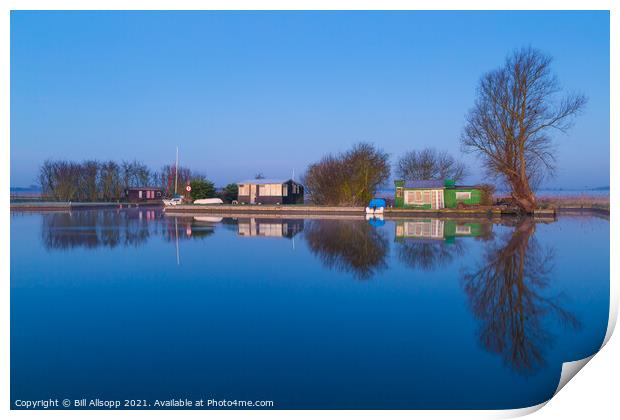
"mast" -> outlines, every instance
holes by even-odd
[[[177,191],[178,175],[178,167],[179,155],[178,146],[177,146],[176,150],[176,154],[175,173],[175,183],[174,188],[175,196],[177,195]]]

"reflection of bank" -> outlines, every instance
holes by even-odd
[[[417,219],[419,220],[396,221],[396,231],[395,235],[397,240],[401,240],[406,238],[439,240],[452,241],[458,237],[479,237],[486,233],[492,229],[492,225],[488,223],[459,221],[457,220],[431,219]]]
[[[238,218],[238,234],[241,236],[255,236],[292,238],[304,229],[304,219],[288,219],[266,218]]]

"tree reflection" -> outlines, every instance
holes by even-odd
[[[78,247],[91,248],[97,248],[101,247],[114,248],[120,246],[138,246],[143,244],[147,241],[151,234],[146,220],[154,220],[156,215],[154,210],[136,212],[120,211],[78,211],[42,214],[42,241],[45,248],[52,249],[69,249]]]
[[[307,223],[304,230],[304,236],[312,253],[317,256],[327,268],[353,273],[357,279],[368,279],[387,267],[386,259],[389,252],[389,242],[384,231],[373,227],[364,221],[346,220],[312,220]]]
[[[459,241],[452,243],[448,243],[441,241],[410,240],[397,243],[397,253],[399,260],[410,268],[425,271],[432,271],[451,263],[457,258],[463,256],[465,252],[465,246],[463,242]]]
[[[191,239],[202,239],[213,234],[215,225],[196,221],[191,217],[176,218],[172,217],[164,217],[159,209],[125,209],[107,210],[83,210],[42,214],[42,243],[46,249],[65,250],[79,247],[92,249],[99,248],[136,247],[144,245],[149,239],[160,236],[166,242]]]
[[[550,283],[554,257],[553,249],[541,247],[534,236],[535,224],[532,219],[524,219],[519,222],[513,232],[489,243],[484,254],[482,266],[476,270],[463,272],[463,285],[470,302],[473,313],[481,322],[479,337],[481,343],[487,350],[502,356],[505,362],[515,370],[524,374],[533,373],[545,364],[545,351],[551,344],[554,335],[548,330],[551,319],[557,319],[565,326],[575,329],[580,328],[580,322],[573,314],[562,308],[561,296],[547,296],[543,293]]]

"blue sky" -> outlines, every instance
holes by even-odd
[[[46,158],[140,160],[155,168],[174,161],[175,147],[179,144],[181,164],[202,172],[219,185],[251,177],[259,171],[269,178],[290,177],[293,170],[298,175],[325,153],[343,151],[359,140],[373,142],[390,154],[394,162],[404,151],[430,146],[450,152],[471,165],[470,182],[483,180],[476,157],[460,153],[459,137],[467,110],[473,105],[477,82],[483,73],[499,66],[511,50],[528,44],[554,56],[553,68],[565,90],[586,93],[590,103],[568,136],[557,132],[558,157],[556,177],[547,185],[566,188],[609,185],[609,13],[603,12],[125,12],[13,12],[11,16],[11,186],[34,184],[39,164]]]

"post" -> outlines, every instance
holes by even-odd
[[[177,195],[177,191],[178,175],[178,163],[179,159],[178,154],[178,147],[177,145],[176,151],[176,155],[175,172],[175,184],[174,186],[175,196]]]

